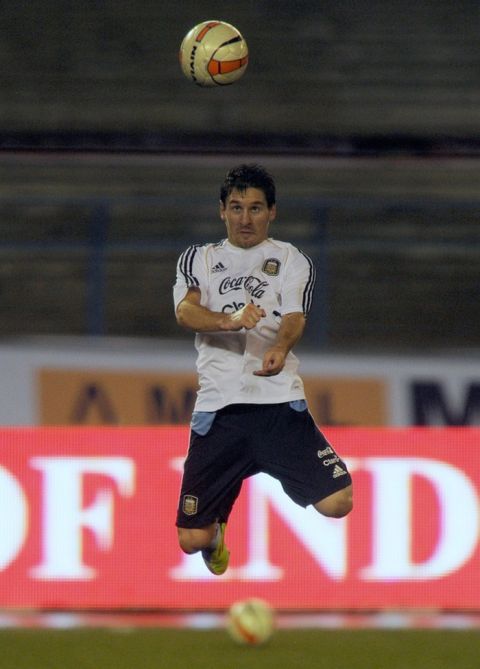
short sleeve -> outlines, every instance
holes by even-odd
[[[205,280],[205,266],[202,261],[203,255],[203,247],[200,245],[192,245],[185,250],[181,255],[177,263],[176,280],[173,291],[175,309],[185,296],[189,288],[194,287],[201,288]]]
[[[293,246],[285,267],[285,276],[282,289],[281,298],[282,296],[281,309],[282,315],[287,313],[300,312],[306,316],[309,312],[311,308],[315,283],[315,269],[312,260],[305,254]]]

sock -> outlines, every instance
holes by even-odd
[[[216,549],[219,542],[220,536],[220,525],[217,521],[216,528],[216,532],[214,537],[210,545],[203,551],[207,553],[212,553],[215,549]]]

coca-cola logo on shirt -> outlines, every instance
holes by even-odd
[[[223,295],[232,291],[235,291],[243,289],[253,297],[260,298],[264,295],[266,287],[268,287],[269,283],[254,276],[250,275],[249,276],[233,277],[227,277],[222,280],[219,287],[219,293]]]

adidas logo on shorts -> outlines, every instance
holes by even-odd
[[[333,478],[337,478],[341,476],[346,475],[347,472],[338,465],[335,465],[334,469],[333,470],[333,475],[332,473]]]

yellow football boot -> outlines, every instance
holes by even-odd
[[[224,538],[226,527],[226,523],[219,523],[219,533],[218,542],[216,548],[212,550],[202,550],[202,556],[205,563],[210,572],[218,576],[223,574],[227,570],[228,566],[230,553],[225,544]]]

